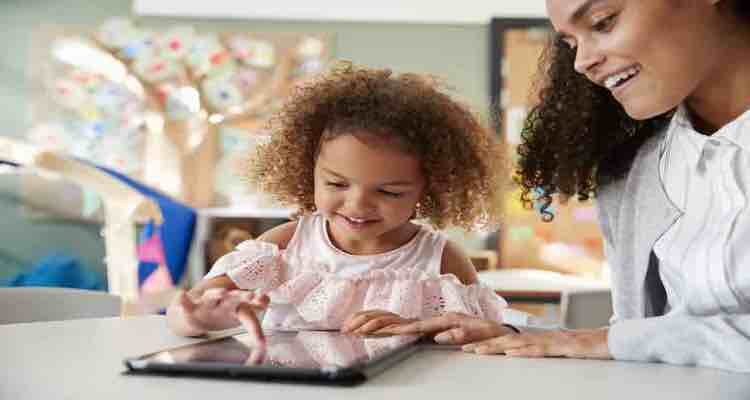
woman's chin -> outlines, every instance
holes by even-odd
[[[655,104],[646,104],[638,102],[628,102],[622,104],[624,110],[629,117],[635,120],[646,120],[663,114],[677,107],[677,105],[669,104],[670,105],[662,104],[657,105]]]

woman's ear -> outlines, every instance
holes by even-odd
[[[417,202],[415,206],[415,208],[410,219],[414,219],[418,218],[420,209],[420,202]]]

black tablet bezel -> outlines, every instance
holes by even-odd
[[[258,380],[340,385],[356,385],[381,372],[390,366],[410,356],[419,350],[421,341],[417,338],[411,343],[395,348],[369,360],[346,367],[334,368],[309,368],[255,365],[251,366],[226,363],[202,363],[192,362],[164,363],[148,359],[155,355],[163,352],[200,345],[216,341],[226,340],[236,335],[231,335],[164,349],[139,356],[125,359],[124,362],[129,374],[151,374],[175,376],[205,377],[216,378]]]

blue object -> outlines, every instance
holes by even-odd
[[[142,194],[152,199],[159,205],[163,219],[163,223],[155,227],[151,224],[146,225],[144,229],[156,229],[162,241],[166,262],[173,284],[177,285],[185,271],[189,252],[193,237],[196,218],[196,213],[193,208],[178,202],[167,195],[140,183],[118,172],[102,166],[91,164],[112,176],[122,181]],[[139,284],[157,267],[149,263],[142,262],[139,266]]]
[[[104,278],[99,274],[83,265],[77,258],[63,253],[51,253],[35,263],[29,271],[20,274],[10,280],[6,285],[15,287],[24,286],[61,287],[95,290],[106,290]]]

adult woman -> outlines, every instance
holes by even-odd
[[[614,316],[609,327],[593,330],[510,333],[507,328],[491,322],[455,314],[386,330],[390,332],[435,332],[437,342],[468,343],[463,349],[480,353],[502,353],[524,356],[559,356],[650,361],[706,366],[750,372],[750,254],[745,239],[750,238],[750,16],[750,2],[738,0],[546,0],[548,13],[557,34],[549,49],[541,101],[530,113],[520,150],[519,179],[528,202],[533,189],[543,188],[542,201],[549,205],[553,196],[586,198],[595,193],[612,274]]]

